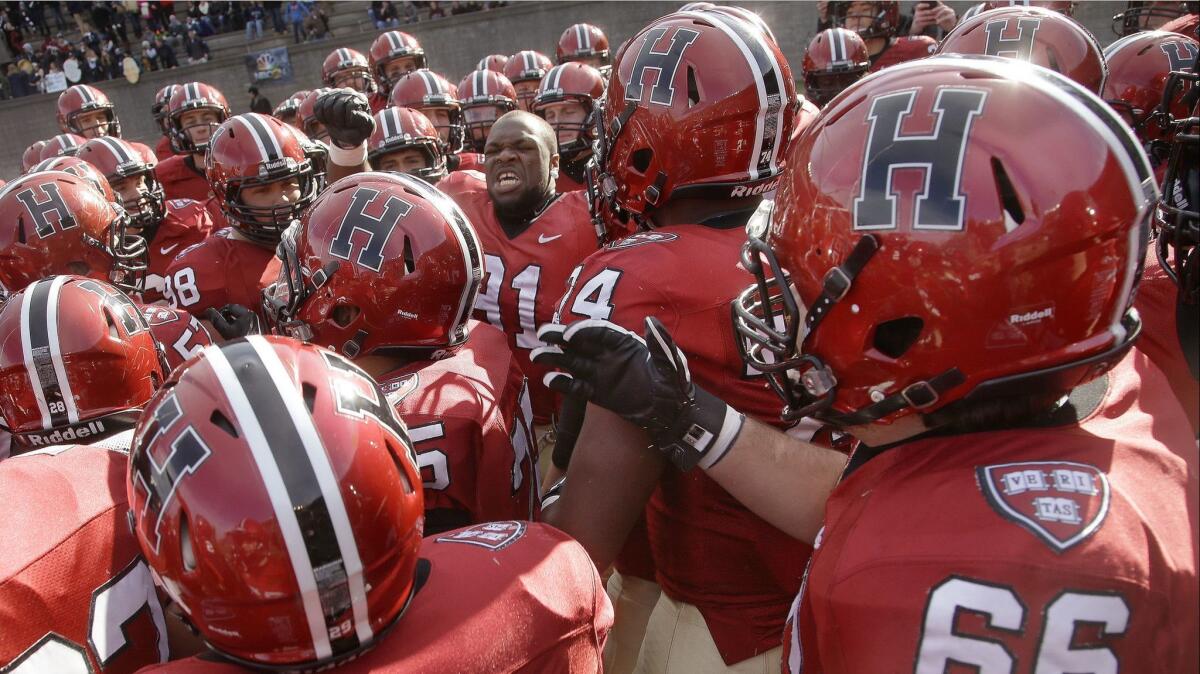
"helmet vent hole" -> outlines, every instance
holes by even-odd
[[[651,148],[643,148],[633,152],[630,157],[630,166],[636,171],[643,174],[647,171],[652,161],[654,152]]]
[[[888,357],[894,359],[899,358],[905,354],[917,340],[923,329],[923,320],[918,317],[909,316],[887,321],[876,325],[872,341],[874,349]]]
[[[24,222],[22,218],[18,223],[18,229],[17,234],[19,243],[24,244],[26,243],[26,236]]]
[[[219,410],[214,410],[210,416],[210,423],[219,428],[234,438],[238,438],[239,434],[230,420],[224,413]]]
[[[345,328],[352,324],[358,316],[360,312],[359,307],[348,305],[339,305],[333,309],[330,316],[333,322],[340,328]]]
[[[113,339],[120,339],[120,335],[109,309],[104,308],[103,313],[107,327],[109,337]]]
[[[404,490],[406,494],[410,494],[414,492],[414,488],[409,480],[403,464],[408,451],[405,447],[397,445],[392,438],[385,438],[385,444],[389,450],[397,468],[397,472],[400,478]]]
[[[695,69],[689,65],[687,69],[687,84],[689,107],[693,107],[699,103],[701,99],[695,75]]]
[[[1049,49],[1047,52],[1048,67],[1055,72],[1062,73],[1062,69],[1060,66],[1054,49]]]
[[[302,395],[306,407],[311,415],[315,409],[315,401],[317,393],[317,388],[312,384],[306,382],[302,384]]]
[[[405,236],[403,243],[403,254],[405,275],[411,274],[415,269],[415,260],[410,237]]]
[[[192,539],[190,532],[190,526],[188,517],[184,514],[181,515],[179,528],[180,534],[180,544],[181,560],[186,571],[193,571],[198,567]]]
[[[1011,219],[1018,225],[1023,224],[1025,215],[1018,196],[1003,164],[999,159],[992,157],[991,162],[998,195],[1002,206]]]

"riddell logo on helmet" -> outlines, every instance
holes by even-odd
[[[1013,325],[1028,325],[1038,323],[1045,319],[1053,318],[1054,314],[1054,307],[1047,307],[1022,313],[1014,313],[1009,316],[1009,322]]]
[[[768,182],[753,186],[738,185],[731,190],[730,197],[741,197],[761,195],[775,189],[779,183],[779,178]]]
[[[34,433],[27,433],[22,436],[31,446],[44,446],[60,444],[65,442],[89,438],[104,433],[106,429],[102,421],[96,420],[81,426],[71,427],[42,434]]]

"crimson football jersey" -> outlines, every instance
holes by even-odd
[[[695,382],[739,410],[768,423],[779,424],[781,403],[762,377],[748,370],[739,355],[732,324],[730,302],[755,280],[739,263],[739,254],[747,235],[740,225],[723,229],[687,224],[634,234],[591,255],[573,276],[559,309],[560,322],[567,324],[583,319],[607,319],[641,335],[645,316],[657,316],[686,354]],[[702,471],[681,472],[667,470],[646,509],[647,529],[658,581],[666,595],[698,607],[726,664],[733,664],[777,646],[787,610],[799,587],[799,573],[811,549],[755,516]]]
[[[0,460],[0,530],[5,533],[0,555],[0,671],[24,674],[124,674],[167,659],[169,649],[163,613],[148,567],[129,528],[125,480],[127,454],[98,446],[60,445]]]
[[[572,177],[564,172],[560,172],[556,182],[555,190],[559,193],[564,193],[584,190],[586,185],[573,179]]]
[[[1176,306],[1178,289],[1160,265],[1153,245],[1146,255],[1144,272],[1135,297],[1135,305],[1143,322],[1143,332],[1134,346],[1149,357],[1165,374],[1171,388],[1186,412],[1194,435],[1200,431],[1200,382],[1193,378],[1178,337],[1176,326]]]
[[[938,45],[937,41],[930,37],[921,35],[892,38],[880,53],[872,57],[869,72],[873,73],[893,65],[912,60],[928,57],[936,51]]]
[[[213,222],[208,210],[202,203],[189,199],[167,199],[165,203],[165,214],[157,229],[153,240],[148,242],[149,258],[144,290],[142,294],[144,301],[148,303],[164,299],[162,292],[167,269],[176,256],[185,249],[207,238],[213,228]]]
[[[335,668],[336,674],[467,673],[578,673],[602,671],[601,653],[613,619],[612,607],[594,567],[582,546],[558,530],[545,524],[510,521],[482,524],[423,539],[419,574],[427,568],[428,576],[405,613],[378,645],[357,659]],[[210,654],[151,667],[143,671],[170,674],[230,674],[249,671],[227,664]]]
[[[389,99],[388,92],[380,92],[376,92],[368,95],[368,99],[371,115],[373,116],[385,108],[389,107]]]
[[[825,518],[792,625],[785,638],[784,671],[812,673],[907,672],[1195,672],[1197,660],[1197,461],[1194,438],[1160,371],[1136,349],[1091,390],[1100,403],[1077,424],[920,438],[883,451],[846,476],[827,499]]]
[[[204,203],[208,201],[214,194],[204,174],[203,167],[196,166],[190,153],[182,155],[173,155],[161,161],[155,168],[155,175],[163,187],[164,193],[167,199],[190,199]]]
[[[484,171],[484,158],[482,154],[464,151],[456,154],[456,160],[451,168],[452,171]]]
[[[256,311],[261,307],[261,289],[277,280],[281,264],[273,250],[241,239],[232,228],[224,228],[214,233],[203,241],[184,250],[169,265],[164,282],[163,294],[171,305],[201,318],[206,308],[219,309],[228,304],[239,304]]]
[[[143,315],[150,327],[151,334],[163,347],[169,367],[173,370],[205,347],[213,343],[211,336],[201,322],[194,316],[185,311],[160,304],[139,305]]]
[[[427,535],[435,530],[439,521],[457,522],[456,526],[502,519],[533,520],[539,501],[536,446],[532,439],[530,402],[524,374],[510,350],[504,333],[485,323],[470,320],[468,341],[444,359],[415,362],[379,378],[381,391],[406,424],[417,455],[424,485]]]
[[[155,146],[154,151],[156,158],[160,161],[167,159],[175,154],[171,146],[170,139],[166,136],[160,136]]]
[[[530,350],[543,345],[536,335],[537,327],[549,321],[573,268],[598,248],[599,243],[591,223],[585,195],[581,191],[560,195],[534,219],[524,231],[510,239],[495,216],[482,174],[457,171],[437,185],[457,202],[473,223],[484,252],[484,278],[475,306],[475,316],[490,323],[508,334],[510,345],[529,381],[535,419],[538,424],[547,423],[556,412],[555,396],[541,382],[548,369],[529,361]]]

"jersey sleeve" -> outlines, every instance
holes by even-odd
[[[670,331],[678,324],[678,314],[673,301],[655,283],[648,281],[643,271],[643,256],[618,256],[607,250],[588,257],[569,278],[566,291],[556,311],[556,322],[567,324],[586,319],[608,320],[641,335],[644,331],[644,319],[649,316],[656,316]]]
[[[529,392],[522,376],[514,386],[511,381],[500,404],[494,406],[495,414],[482,428],[482,445],[477,490],[478,522],[505,519],[532,520],[540,513],[536,447],[531,424],[531,412]]]

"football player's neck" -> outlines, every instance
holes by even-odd
[[[864,40],[869,56],[873,57],[876,56],[884,50],[889,43],[889,38],[885,37],[877,37]]]
[[[404,359],[391,356],[374,354],[370,354],[354,359],[355,364],[374,378],[378,379],[384,375],[406,366],[410,362]]]
[[[650,212],[650,219],[656,228],[685,224],[699,224],[716,217],[744,211],[750,211],[757,207],[762,199],[761,195],[738,198],[676,198]]]
[[[896,443],[921,434],[929,430],[921,416],[917,414],[909,414],[890,424],[868,424],[846,427],[842,430],[869,446],[876,447]]]

